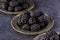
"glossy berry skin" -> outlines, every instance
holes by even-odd
[[[15,11],[20,11],[21,9],[20,5],[19,7],[18,5],[16,8],[15,6]]]
[[[15,11],[13,10],[14,8],[10,6],[11,7],[8,7],[9,12],[10,11]]]
[[[31,31],[39,31],[40,29],[40,25],[38,24],[34,24],[32,25],[31,26]]]
[[[24,24],[22,28],[26,30],[30,30],[30,25],[28,24]]]
[[[16,1],[11,1],[10,0],[9,5],[13,7],[18,6],[18,2]]]
[[[8,5],[6,2],[4,2],[1,4],[2,8],[3,9],[7,9]]]
[[[36,19],[34,18],[29,18],[28,22],[30,23],[28,24],[32,24],[36,23]]]

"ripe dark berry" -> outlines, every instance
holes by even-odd
[[[9,5],[13,7],[18,6],[18,2],[16,1],[11,1],[10,0]]]
[[[3,2],[10,2],[12,0],[3,0]]]
[[[35,17],[36,14],[32,11],[30,11],[30,15],[31,17]]]
[[[41,24],[40,22],[41,29],[45,28],[46,26],[44,22],[42,22]]]
[[[18,0],[18,3],[20,4],[24,3],[22,2],[26,0],[24,0]]]
[[[11,7],[8,7],[9,12],[10,11],[13,11],[14,8],[10,6]]]
[[[6,2],[4,2],[1,4],[2,8],[3,9],[7,9],[8,5]]]
[[[22,28],[26,30],[30,30],[30,25],[28,24],[24,24]]]
[[[43,15],[44,16],[40,16],[38,19],[39,22],[42,22],[47,21],[47,17]]]
[[[26,3],[24,4],[23,4],[22,8],[24,9],[28,8],[28,4]]]
[[[39,40],[45,40],[45,36],[47,35],[44,35],[40,36]]]
[[[41,11],[37,10],[35,11],[36,13],[36,15],[41,16],[45,14]]]
[[[16,8],[15,6],[15,11],[20,11],[21,9],[20,5],[19,7],[18,5]]]
[[[23,15],[22,13],[21,19],[22,24],[23,23],[27,23],[28,17],[28,15],[24,13]]]
[[[46,36],[46,40],[49,40],[47,39],[52,40],[59,40],[59,35],[54,31],[49,31],[49,33],[48,31],[46,35],[48,35],[49,37],[49,38]]]
[[[28,22],[30,23],[28,24],[32,24],[36,23],[36,19],[34,18],[29,18]]]
[[[32,25],[31,26],[31,31],[39,31],[40,29],[40,25],[38,24],[34,24]]]

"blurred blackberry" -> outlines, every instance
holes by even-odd
[[[46,26],[44,22],[40,23],[39,23],[41,27],[41,29],[45,28]]]
[[[40,36],[39,40],[45,40],[45,36],[47,35],[44,35]]]
[[[28,22],[30,23],[28,24],[32,24],[36,23],[36,22],[35,18],[29,18]]]
[[[9,5],[13,7],[18,6],[18,2],[16,1],[11,1],[10,0]]]
[[[36,10],[35,13],[36,15],[34,16],[38,18],[38,17],[43,15],[45,14],[41,12],[43,11]]]
[[[48,35],[49,37],[49,38],[46,36],[46,40],[48,39],[51,40],[59,40],[59,35],[54,31],[49,31],[49,33],[48,31],[46,35]]]
[[[10,11],[14,11],[14,8],[10,6],[11,7],[8,7],[9,12]]]
[[[44,14],[42,17],[41,15],[38,19],[38,22],[43,22],[47,21],[47,18]]]
[[[35,17],[36,14],[34,13],[36,12],[30,11],[30,15],[31,17]]]
[[[32,25],[31,26],[31,31],[39,31],[40,29],[40,25],[38,24],[34,24]]]
[[[21,22],[23,23],[27,23],[28,17],[29,16],[25,13],[23,13],[21,17]]]
[[[8,3],[4,2],[1,4],[2,8],[3,9],[7,9],[8,7]]]
[[[26,3],[25,3],[22,5],[22,9],[24,9],[28,8],[28,4]]]
[[[15,6],[15,11],[20,11],[21,9],[20,5],[19,7],[18,5],[16,8]]]
[[[19,4],[25,3],[24,2],[25,0],[17,0]]]
[[[30,15],[31,17],[35,17],[38,18],[38,17],[43,15],[44,14],[40,11],[30,11]]]
[[[30,32],[30,25],[28,24],[24,24],[22,28],[26,30],[29,30]]]
[[[10,2],[12,0],[3,0],[3,2]]]

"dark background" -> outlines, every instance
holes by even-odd
[[[34,40],[32,39],[36,36],[32,36],[21,34],[12,29],[10,22],[11,20],[15,15],[11,15],[5,14],[1,12],[0,13],[0,40]],[[60,32],[60,0],[33,0],[35,4],[35,8],[32,10],[40,10],[44,12],[44,13],[48,13],[51,17],[52,16],[55,21],[54,27],[50,30],[56,30],[54,31]]]

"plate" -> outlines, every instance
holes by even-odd
[[[14,30],[20,33],[30,35],[35,35],[43,33],[48,31],[52,28],[54,24],[54,20],[51,18],[53,17],[51,17],[47,14],[45,13],[44,15],[48,17],[48,25],[46,27],[39,31],[34,32],[30,31],[24,30],[20,28],[19,27],[17,24],[17,22],[19,18],[19,16],[23,13],[25,13],[25,11],[15,16],[11,21],[11,25]]]
[[[43,34],[38,35],[32,40],[39,40],[39,37],[46,34],[47,33],[43,33]],[[57,32],[57,34],[60,34],[60,32]]]
[[[0,11],[7,14],[18,14],[24,11],[29,11],[34,8],[34,4],[33,0],[29,0],[30,2],[30,4],[28,8],[24,10],[16,12],[12,12],[5,10],[3,10],[1,6],[2,0],[0,0]],[[26,0],[26,1],[27,1],[28,0]]]

